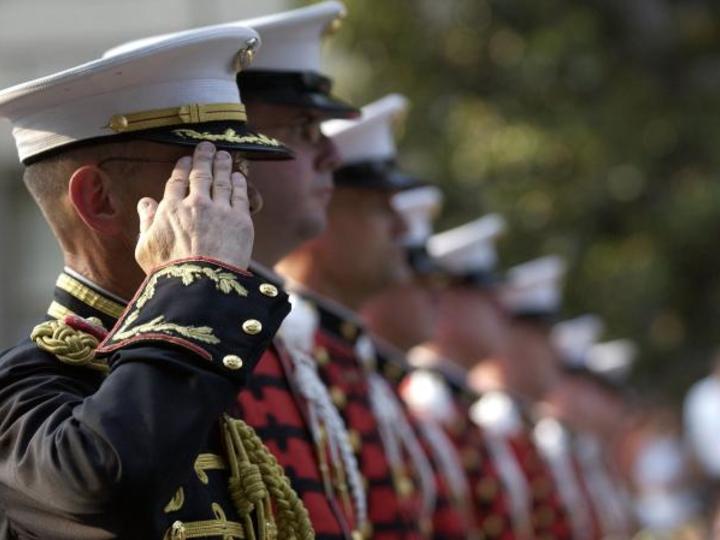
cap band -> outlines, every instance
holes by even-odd
[[[199,104],[195,103],[176,107],[123,114],[116,114],[111,117],[107,127],[118,133],[124,133],[185,124],[196,124],[213,121],[223,121],[232,120],[244,122],[248,120],[244,105],[239,103],[227,103]]]

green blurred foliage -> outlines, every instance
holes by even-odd
[[[330,47],[336,52],[329,66],[336,79],[337,93],[361,105],[392,91],[408,95],[413,105],[407,121],[400,159],[405,167],[443,185],[447,203],[438,227],[454,226],[490,210],[503,213],[512,227],[500,247],[507,266],[549,252],[566,256],[570,269],[566,291],[566,316],[595,311],[607,321],[607,338],[632,337],[643,351],[633,379],[637,385],[662,397],[679,397],[690,381],[705,373],[716,345],[720,316],[720,253],[715,235],[720,231],[720,121],[720,5],[712,0],[681,1],[657,0],[602,0],[579,2],[568,0],[346,0],[349,15]]]

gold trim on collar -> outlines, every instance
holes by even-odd
[[[63,320],[65,316],[72,315],[77,315],[67,308],[55,301],[53,301],[50,305],[48,309],[47,314],[54,319]]]
[[[125,310],[125,306],[103,296],[76,279],[66,274],[61,274],[58,278],[56,284],[57,287],[78,299],[89,306],[99,311],[104,314],[117,319],[122,315]]]
[[[111,129],[117,133],[123,133],[155,128],[188,124],[194,124],[212,121],[223,121],[234,120],[244,122],[248,121],[244,105],[240,103],[224,103],[202,104],[194,103],[176,107],[122,114],[114,114],[110,119],[106,127]]]

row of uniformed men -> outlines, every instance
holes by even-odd
[[[440,206],[440,192],[397,169],[393,125],[407,108],[403,97],[390,95],[358,111],[330,94],[331,81],[320,73],[320,42],[345,13],[342,5],[333,1],[267,17],[140,40],[108,51],[102,59],[0,92],[0,115],[10,119],[29,187],[61,243],[67,266],[58,279],[46,321],[0,359],[0,538],[377,538],[626,538],[630,527],[595,439],[586,438],[583,453],[563,423],[549,416],[538,423],[531,404],[544,398],[559,374],[558,354],[550,339],[550,318],[559,311],[562,262],[551,256],[509,270],[506,280],[498,280],[494,241],[505,225],[496,214],[433,236],[432,221]],[[171,165],[196,145],[187,201],[204,179],[221,177],[223,150],[236,157],[234,167],[249,174],[248,196],[254,224],[253,262],[248,272],[216,257],[165,258],[163,265],[140,272],[125,234],[137,220],[121,202],[142,197],[171,198],[173,181],[164,186]],[[571,360],[606,357],[589,353],[592,339],[580,339]],[[141,231],[148,235],[153,214],[144,214],[141,206]],[[202,176],[199,164],[209,155],[216,161]],[[204,196],[218,198],[222,188],[215,182]]]

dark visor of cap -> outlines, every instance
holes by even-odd
[[[502,276],[498,273],[492,270],[477,270],[473,271],[467,271],[462,273],[445,271],[446,277],[453,283],[464,286],[482,288],[493,288],[499,285],[503,282]]]
[[[408,245],[406,248],[407,261],[414,272],[419,275],[427,275],[441,273],[441,269],[436,262],[428,252],[425,245]]]
[[[352,164],[341,167],[334,172],[334,181],[337,186],[387,190],[406,190],[423,186],[426,183],[415,177],[399,171],[394,160],[369,161]]]
[[[134,133],[134,138],[185,146],[194,146],[205,141],[213,143],[217,148],[238,153],[249,160],[275,160],[290,159],[294,156],[291,151],[278,140],[256,132],[243,122],[231,120],[229,121],[216,121],[162,128]]]
[[[245,102],[257,101],[303,108],[313,110],[326,119],[335,118],[354,118],[359,116],[360,112],[357,108],[331,95],[332,82],[329,78],[318,73],[309,71],[301,72],[286,72],[267,70],[251,70],[239,72],[237,80],[241,95]]]
[[[510,316],[515,319],[526,322],[546,326],[551,326],[559,321],[559,313],[556,311],[537,309],[518,309],[510,311]]]
[[[293,159],[293,152],[277,140],[254,131],[244,122],[234,120],[216,121],[142,130],[75,141],[31,156],[22,161],[27,166],[69,150],[99,144],[138,140],[146,140],[166,144],[193,147],[204,141],[212,142],[217,148],[237,153],[249,160],[278,160]]]

